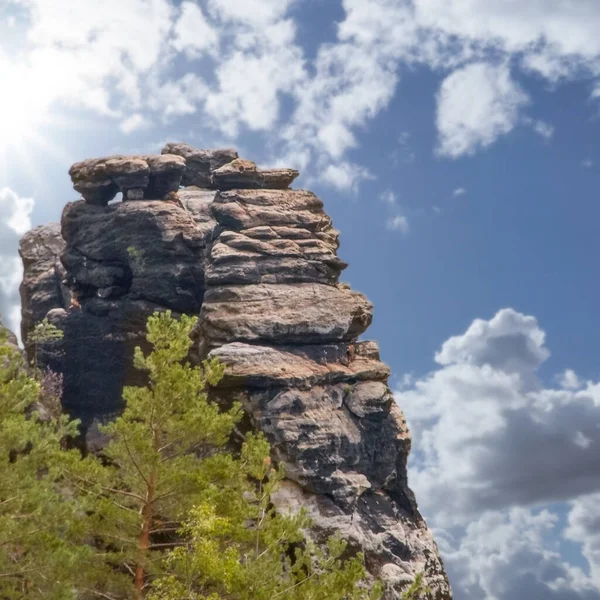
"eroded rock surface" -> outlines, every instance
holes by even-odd
[[[298,174],[294,169],[260,169],[253,162],[240,159],[234,149],[200,150],[185,144],[166,144],[161,156],[111,157],[80,162],[70,170],[76,188],[85,198],[67,205],[62,216],[62,240],[53,239],[52,250],[35,253],[24,240],[26,316],[29,324],[44,315],[64,330],[65,408],[84,422],[90,448],[103,444],[96,427],[119,412],[123,385],[140,383],[140,374],[132,369],[132,348],[143,343],[146,316],[159,309],[199,315],[197,357],[216,356],[226,365],[225,376],[214,393],[225,400],[241,399],[253,427],[267,433],[276,459],[285,463],[287,478],[274,500],[280,510],[308,509],[320,538],[339,531],[355,549],[364,551],[369,572],[386,583],[386,600],[396,600],[421,571],[436,600],[451,600],[450,590],[436,546],[407,483],[406,461],[410,450],[410,433],[386,382],[390,374],[374,342],[357,340],[371,324],[373,307],[365,297],[338,280],[346,265],[337,255],[339,237],[319,198],[309,191],[288,189]],[[66,305],[63,291],[50,295],[50,282],[56,282],[59,270],[74,298]],[[117,192],[123,191],[124,202],[107,205]],[[59,253],[63,266],[55,265]]]
[[[62,237],[60,223],[51,223],[33,229],[24,235],[20,242],[19,251],[23,264],[24,272],[20,290],[22,309],[21,336],[24,341],[36,324],[43,320],[47,313],[53,309],[64,309],[68,307],[71,301],[71,292],[63,282],[67,272],[59,259],[65,248],[65,243]]]
[[[197,186],[201,188],[212,188],[212,173],[216,170],[225,165],[238,158],[238,152],[234,149],[214,149],[208,150],[195,148],[185,143],[168,143],[161,151],[162,154],[171,154],[180,156],[184,158],[186,163],[186,167],[183,176],[182,185],[187,186]]]
[[[201,347],[226,365],[225,377],[220,384],[220,395],[241,400],[255,427],[267,434],[278,460],[284,462],[288,480],[275,499],[281,510],[308,509],[322,537],[340,530],[355,548],[364,552],[370,572],[386,581],[386,599],[400,599],[402,590],[422,571],[437,600],[450,599],[450,592],[438,551],[407,484],[406,462],[410,449],[410,436],[404,419],[387,384],[389,369],[381,361],[376,343],[357,341],[372,321],[372,306],[365,297],[338,281],[345,264],[337,257],[338,235],[317,196],[302,190],[271,190],[263,189],[258,170],[243,161],[236,161],[213,173],[213,182],[223,185],[215,198],[212,211],[218,223],[205,272],[206,289],[200,315]],[[228,189],[233,183],[246,189]]]
[[[186,165],[185,158],[174,154],[163,154],[151,156],[113,156],[104,158],[90,159],[74,164],[69,171],[75,190],[81,193],[87,203],[99,206],[106,206],[121,191],[124,200],[160,199],[172,192],[176,192],[179,188]]]

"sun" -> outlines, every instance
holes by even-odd
[[[40,182],[42,174],[39,168],[42,157],[51,156],[61,160],[66,160],[64,151],[59,142],[64,121],[57,111],[56,102],[61,81],[47,63],[38,64],[12,59],[0,51],[0,188],[17,172],[27,174],[34,182]]]

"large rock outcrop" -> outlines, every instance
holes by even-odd
[[[358,340],[371,324],[373,308],[367,299],[338,280],[346,264],[337,256],[338,235],[320,200],[309,191],[289,189],[298,173],[291,169],[263,170],[229,150],[199,150],[185,144],[167,144],[162,155],[94,159],[75,164],[70,172],[76,189],[84,198],[64,207],[59,242],[54,225],[51,252],[40,229],[21,245],[26,273],[22,289],[26,322],[24,334],[49,310],[49,318],[64,330],[62,370],[65,378],[64,406],[90,430],[120,410],[122,385],[140,381],[132,366],[133,346],[143,344],[146,316],[159,309],[199,315],[197,355],[217,357],[227,366],[225,376],[214,393],[225,400],[241,399],[251,424],[269,437],[277,460],[285,463],[287,479],[273,500],[282,511],[304,508],[312,515],[319,536],[341,531],[355,549],[364,551],[369,572],[385,581],[387,600],[396,600],[421,571],[436,600],[452,598],[439,554],[407,482],[406,464],[411,438],[404,418],[386,382],[390,374],[374,342]],[[35,259],[31,240],[46,249]],[[124,202],[110,203],[118,191],[123,193]],[[67,306],[66,287],[72,295]]]

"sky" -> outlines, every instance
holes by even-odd
[[[0,0],[0,313],[16,329],[21,271],[16,252],[19,237],[32,226],[59,219],[64,204],[77,198],[67,174],[71,162],[114,153],[158,152],[166,141],[185,141],[199,147],[233,146],[260,165],[300,168],[298,185],[317,192],[341,233],[341,257],[352,265],[342,277],[375,303],[375,320],[367,336],[378,341],[393,374],[391,383],[414,435],[409,480],[441,550],[457,600],[600,600],[600,365],[597,349],[600,326],[598,265],[600,254],[600,2],[593,0],[77,0]]]

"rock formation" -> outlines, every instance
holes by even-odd
[[[145,318],[155,310],[170,309],[176,313],[199,314],[197,356],[217,356],[226,366],[226,373],[215,394],[224,400],[242,400],[251,424],[269,436],[277,460],[285,464],[287,478],[274,500],[280,510],[307,509],[321,534],[341,532],[353,548],[364,552],[369,573],[385,581],[387,600],[396,600],[421,571],[436,600],[449,600],[451,595],[438,551],[407,484],[406,462],[410,449],[410,433],[387,384],[389,373],[374,342],[358,341],[372,321],[372,306],[366,298],[338,280],[346,264],[337,256],[338,234],[314,193],[289,188],[299,173],[291,169],[263,170],[229,150],[199,150],[185,144],[168,144],[158,156],[112,157],[83,161],[70,168],[73,185],[84,198],[65,206],[59,238],[57,225],[35,229],[24,238],[21,248],[25,269],[23,288],[24,337],[45,314],[64,330],[61,359],[54,364],[65,376],[64,407],[81,420],[89,435],[95,423],[112,417],[121,407],[121,388],[140,379],[132,367],[132,347],[143,344]],[[120,190],[124,202],[111,202]]]

